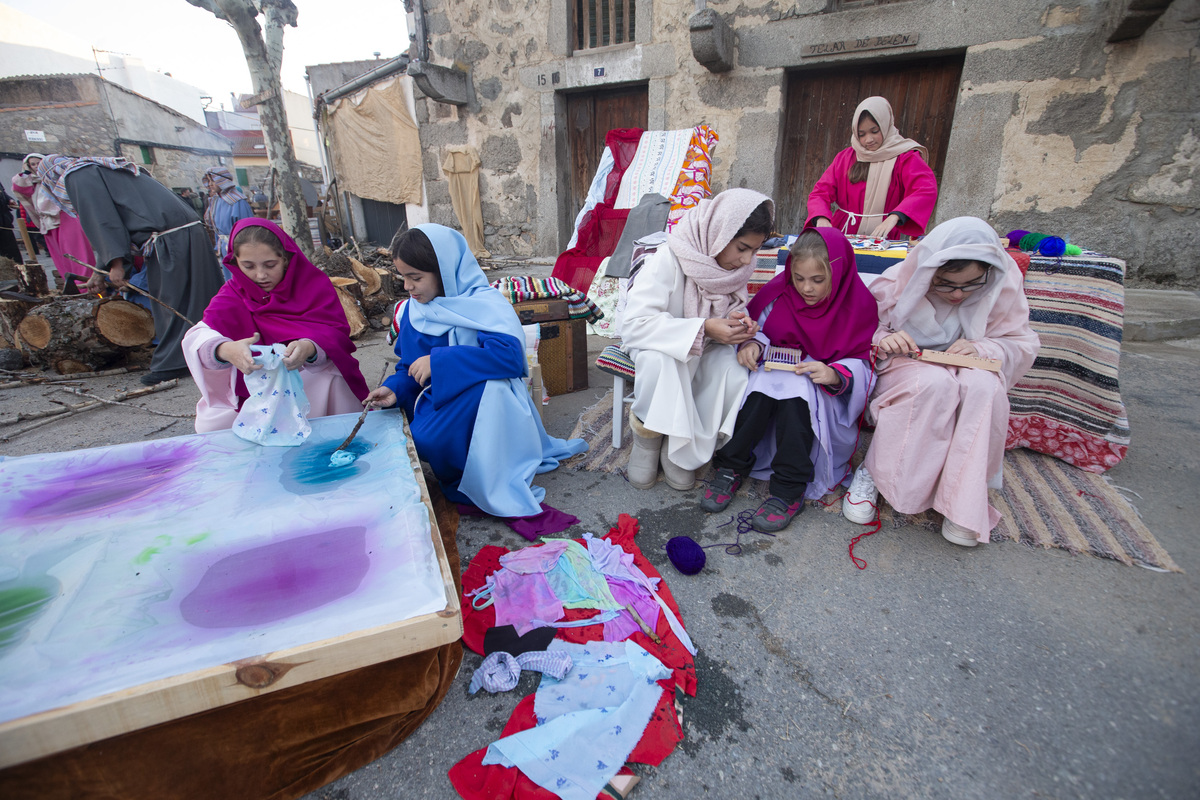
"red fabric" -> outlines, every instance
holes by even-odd
[[[866,182],[850,183],[848,174],[850,167],[858,160],[853,148],[847,148],[838,154],[814,186],[808,198],[806,227],[814,226],[816,216],[828,218],[834,227],[840,230],[844,227],[849,235],[870,233],[882,220],[876,219],[866,220],[861,231],[855,223],[847,224],[848,215],[840,209],[847,208],[861,215],[864,206]],[[937,201],[937,186],[934,172],[916,150],[897,157],[885,201],[885,212],[899,211],[909,217],[909,222],[898,225],[893,229],[893,235],[923,236]],[[835,202],[840,210],[831,210]]]
[[[254,217],[237,221],[231,232],[231,242],[242,229],[251,226],[265,227],[277,237],[290,257],[283,279],[271,292],[265,294],[237,265],[233,245],[223,262],[233,275],[221,288],[205,310],[203,320],[210,328],[233,340],[249,338],[256,332],[261,334],[260,345],[287,343],[300,338],[309,338],[321,348],[338,369],[352,391],[361,401],[367,397],[368,390],[357,361],[352,354],[356,348],[350,339],[349,325],[335,289],[328,276],[309,261],[290,236],[272,222]],[[237,394],[241,397],[249,397],[240,372],[237,378]]]
[[[867,286],[858,277],[853,249],[846,237],[833,227],[813,228],[822,237],[829,255],[831,286],[829,295],[810,307],[795,289],[791,277],[793,253],[789,253],[784,271],[774,277],[754,295],[747,308],[751,317],[756,320],[768,305],[775,303],[763,326],[763,332],[773,345],[802,349],[806,357],[827,363],[847,358],[869,359],[873,337],[879,318],[877,303]]]
[[[693,697],[696,691],[694,660],[671,631],[661,613],[655,632],[663,641],[658,646],[641,632],[629,637],[674,671],[673,677],[659,682],[664,690],[643,736],[630,755],[628,761],[658,766],[684,737],[674,706],[674,687],[678,686]],[[467,800],[550,800],[556,796],[536,785],[517,769],[481,765],[486,747],[469,754],[447,773],[457,792]],[[495,612],[491,606],[481,610],[474,609],[467,593],[483,586],[488,575],[500,568],[499,557],[510,551],[499,546],[486,546],[476,555],[462,576],[464,645],[482,655],[484,632],[495,624]],[[604,538],[633,555],[635,565],[649,577],[661,577],[660,573],[651,565],[635,542],[638,520],[622,512],[617,524]],[[519,703],[501,734],[501,738],[535,726],[532,694]],[[568,641],[581,643],[603,639],[603,624],[562,630],[556,636]],[[682,622],[678,606],[664,579],[658,586],[659,595]],[[583,609],[568,609],[564,619],[571,620],[591,616],[595,611]]]
[[[612,129],[606,136],[605,146],[612,152],[615,164],[606,180],[603,200],[594,207],[580,220],[575,245],[561,254],[556,261],[551,276],[562,280],[576,290],[587,293],[601,262],[613,252],[623,230],[628,213],[628,209],[618,210],[613,208],[622,177],[632,161],[644,131],[640,129]]]

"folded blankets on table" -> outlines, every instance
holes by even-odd
[[[568,302],[568,317],[573,320],[583,318],[590,322],[595,322],[603,318],[604,314],[595,303],[582,292],[574,289],[558,278],[536,278],[526,277],[504,277],[490,284],[513,303],[544,299],[562,299]]]

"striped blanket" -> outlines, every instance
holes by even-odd
[[[1087,253],[1080,257],[1057,259],[1034,256],[1025,280],[1025,291],[1031,310],[1031,323],[1041,340],[1041,348],[1032,369],[1008,392],[1011,407],[1007,449],[1022,447],[1051,455],[1090,472],[1104,472],[1124,459],[1130,440],[1129,424],[1119,390],[1118,371],[1123,324],[1125,262]]]
[[[583,318],[590,322],[595,322],[603,318],[604,314],[595,303],[582,292],[576,290],[558,278],[537,278],[526,276],[505,277],[491,283],[492,287],[496,289],[512,303],[543,299],[565,299],[568,303],[568,318],[573,320]]]

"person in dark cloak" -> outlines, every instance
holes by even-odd
[[[18,247],[14,231],[15,225],[13,211],[10,207],[10,203],[16,204],[0,186],[0,255],[9,258],[19,264],[23,264],[23,257]]]
[[[139,251],[144,258],[149,293],[194,322],[200,320],[207,305],[223,284],[223,275],[201,221],[193,207],[138,166],[122,158],[73,158],[50,154],[39,166],[42,182],[65,212],[77,217],[99,257],[99,263],[107,266],[111,285],[121,289],[127,284],[133,255]],[[140,379],[143,384],[150,385],[189,374],[180,344],[190,325],[155,302],[152,307],[158,345],[151,360],[149,372]],[[103,277],[94,273],[88,287],[93,292],[103,286]]]

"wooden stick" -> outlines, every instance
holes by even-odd
[[[150,293],[132,284],[127,282],[125,287],[157,303],[171,312],[191,326],[196,324],[175,309]],[[94,272],[107,277],[110,273],[82,261],[68,253],[66,255],[68,259]]]
[[[26,249],[32,262],[36,264],[40,263],[36,255],[28,230],[25,220],[18,217],[17,221],[17,229],[21,236]]]
[[[953,354],[940,351],[926,349],[917,354],[916,359],[924,362],[950,366],[976,368],[999,373],[1002,364],[999,360],[967,355]]]
[[[88,378],[112,376],[142,370],[141,366],[121,367],[107,370],[76,373],[65,375],[44,376],[31,375],[27,377],[18,375],[14,381],[0,384],[0,389],[11,388],[22,385],[53,385],[65,383],[76,383]]]
[[[79,389],[71,387],[59,386],[61,391],[97,401],[104,404],[134,408],[149,413],[156,415],[180,419],[193,419],[196,415],[180,415],[167,412],[163,412],[114,399],[109,399],[89,394]]]
[[[642,631],[645,634],[656,644],[661,644],[661,638],[654,632],[631,604],[626,604],[624,607],[631,615]]]
[[[0,441],[6,442],[22,434],[53,422],[63,417],[104,407],[104,403],[94,401],[55,410],[59,413],[51,415],[48,419],[43,419],[30,425],[0,437]],[[178,379],[172,379],[152,386],[118,394],[115,399],[124,400],[173,388],[178,385]]]
[[[372,408],[371,404],[367,404],[347,439],[333,452],[335,453],[344,450],[352,441],[364,423],[367,414]],[[381,384],[386,375],[389,364],[386,361],[378,383]]]

